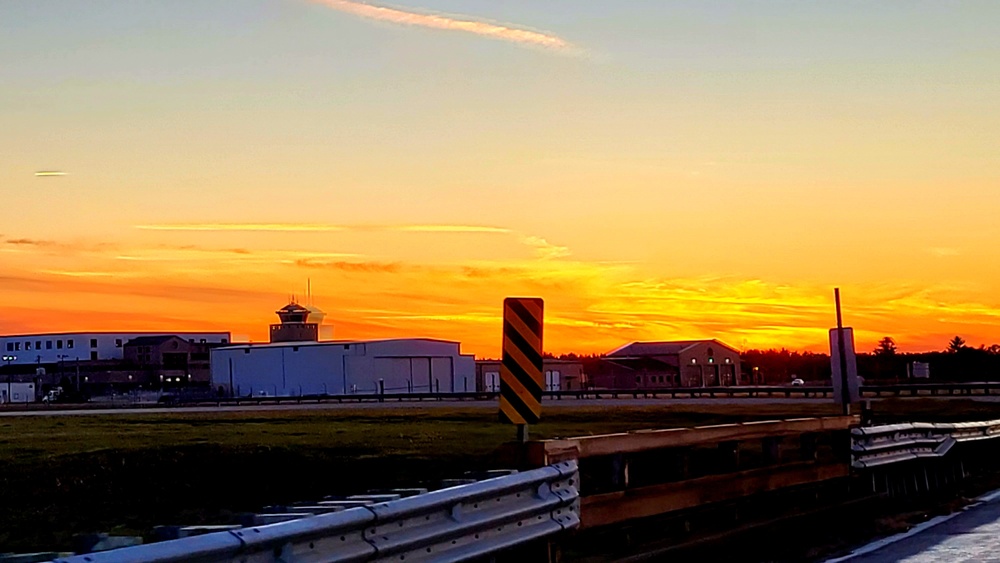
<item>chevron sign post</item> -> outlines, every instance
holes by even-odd
[[[522,441],[527,439],[527,425],[536,423],[540,420],[542,391],[544,387],[544,378],[542,368],[543,326],[544,304],[541,298],[512,298],[504,299],[503,328],[503,339],[500,392],[500,417],[502,421],[517,425],[519,437]]]

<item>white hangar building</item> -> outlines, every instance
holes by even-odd
[[[461,354],[459,342],[420,338],[361,341],[299,341],[229,346],[211,350],[211,367],[213,388],[222,390],[222,394],[230,396],[276,396],[378,394],[381,386],[386,394],[433,392],[445,393],[475,391],[476,387],[474,356]]]

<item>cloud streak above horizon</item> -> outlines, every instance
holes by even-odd
[[[544,48],[568,54],[579,52],[578,48],[560,37],[547,33],[516,28],[506,24],[484,22],[471,19],[460,19],[444,15],[424,14],[349,0],[309,0],[312,2],[343,12],[369,19],[404,25],[408,25],[445,30],[466,32],[490,38],[526,45]]]
[[[511,233],[509,229],[500,227],[473,225],[347,225],[312,223],[199,223],[179,224],[152,224],[135,226],[138,230],[165,231],[265,231],[290,232],[330,232],[353,231],[392,231],[438,233],[497,233],[502,234]]]

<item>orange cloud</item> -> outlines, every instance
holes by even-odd
[[[330,262],[322,262],[305,259],[296,261],[296,265],[308,268],[329,269],[350,272],[379,273],[395,273],[399,272],[402,266],[397,263],[359,262],[348,262],[344,261]]]
[[[30,239],[24,238],[16,239],[5,240],[6,244],[15,245],[38,246],[53,246],[57,244],[52,241]]]

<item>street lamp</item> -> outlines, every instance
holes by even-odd
[[[6,401],[9,402],[12,396],[12,375],[8,370],[7,377],[8,388],[7,390]],[[12,362],[17,360],[17,357],[13,355],[3,355],[2,359],[8,367]]]

